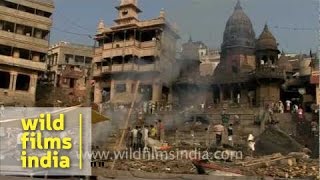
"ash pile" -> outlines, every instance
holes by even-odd
[[[271,126],[271,127],[266,128],[264,132],[257,137],[256,144],[255,143],[256,150],[256,154],[259,155],[269,155],[275,153],[280,153],[286,155],[290,153],[291,152],[298,152],[302,150],[303,146],[300,144],[293,138],[275,126]]]

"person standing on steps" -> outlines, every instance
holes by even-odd
[[[232,124],[229,124],[229,126],[227,130],[228,134],[228,140],[230,145],[233,146],[233,129]]]
[[[163,142],[164,140],[164,135],[165,131],[164,133],[164,127],[163,123],[159,118],[158,123],[159,129],[158,127],[159,133],[159,138],[160,142]]]
[[[137,126],[131,130],[132,136],[131,134],[132,138],[132,147],[134,151],[138,149],[138,126]]]
[[[225,113],[227,112],[225,110],[227,109],[224,108],[221,115],[222,123],[226,128],[229,123],[229,115]]]
[[[225,127],[220,123],[216,124],[213,128],[216,136],[216,144],[217,146],[221,146],[222,142],[222,136],[224,132],[225,128],[224,130]]]

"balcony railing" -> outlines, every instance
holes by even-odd
[[[135,64],[131,63],[126,63],[128,64],[124,64],[123,69],[123,71],[134,71],[135,70],[134,67],[135,69]]]
[[[157,49],[157,41],[152,41],[140,42],[136,40],[129,40],[124,42],[122,42],[124,41],[105,44],[104,43],[103,51],[102,53],[104,58],[106,58],[118,56],[128,55],[147,56],[151,56],[155,54]]]
[[[0,14],[8,15],[8,17],[15,17],[21,19],[27,19],[31,21],[21,21],[23,25],[33,26],[32,25],[29,23],[34,22],[38,24],[38,26],[41,24],[46,26],[42,28],[40,27],[34,26],[32,27],[36,27],[42,29],[49,30],[51,25],[52,25],[52,20],[53,19],[40,16],[33,14],[29,14],[31,13],[21,11],[14,9],[9,8],[2,6],[0,6]]]
[[[261,79],[266,78],[281,79],[285,79],[285,74],[283,70],[277,67],[269,66],[261,66],[257,68],[255,74],[256,78]]]
[[[149,64],[145,65],[140,65],[139,68],[139,72],[143,72],[154,71],[156,71],[160,69],[157,67],[160,67],[155,65],[155,64]]]
[[[131,63],[126,63],[128,64],[119,64],[107,66],[103,66],[98,68],[94,70],[93,75],[95,76],[99,76],[102,74],[116,73],[123,72],[145,72],[160,71],[160,66],[157,64],[151,64],[139,65]]]
[[[0,37],[3,39],[8,39],[13,42],[17,42],[18,43],[17,45],[19,48],[19,42],[26,44],[34,44],[30,46],[29,47],[33,49],[32,50],[40,52],[47,52],[48,46],[49,44],[47,40],[35,38],[35,37],[28,36],[14,33],[5,31],[4,30],[0,30]],[[21,48],[23,48],[22,46]]]
[[[37,62],[29,60],[22,59],[18,58],[14,58],[10,56],[8,56],[0,55],[0,64],[4,64],[12,66],[20,67],[30,69],[41,71],[46,71],[47,67],[45,63],[43,62]]]
[[[109,43],[103,45],[103,49],[106,50],[119,48],[135,46],[136,47],[146,48],[151,47],[155,47],[157,43],[157,41],[148,41],[142,42],[135,40],[128,40],[124,41],[121,41],[117,42]]]
[[[111,68],[112,66],[111,71],[112,72],[122,72],[123,70],[123,65],[112,65]]]

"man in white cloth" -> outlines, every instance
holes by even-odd
[[[142,134],[143,132],[142,136],[143,134],[143,138],[144,150],[147,148],[148,141],[147,143],[149,136],[148,138],[149,131],[148,126],[144,126],[143,129]]]
[[[255,152],[255,145],[254,136],[251,134],[249,134],[248,137],[247,142],[248,140],[248,147],[250,151],[251,155],[252,157],[253,155],[254,150]]]
[[[131,130],[132,136],[132,146],[133,150],[136,150],[138,147],[138,126],[137,126]]]

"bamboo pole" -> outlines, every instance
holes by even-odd
[[[140,80],[138,80],[136,85],[135,90],[134,96],[132,102],[131,101],[131,106],[129,110],[128,114],[126,118],[124,131],[122,132],[120,140],[116,148],[116,151],[120,151],[119,150],[123,142],[124,137],[129,123],[130,117],[132,113],[137,96],[140,83]],[[115,158],[113,161],[113,162],[111,166],[111,170],[113,170],[117,159]]]

